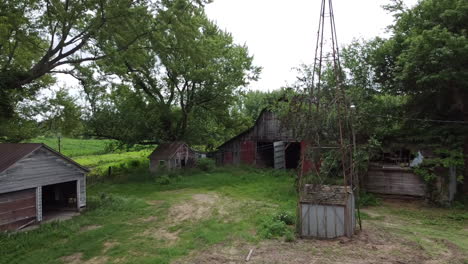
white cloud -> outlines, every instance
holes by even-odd
[[[252,84],[250,88],[267,91],[280,88],[287,82],[293,82],[297,73],[291,69],[304,63],[309,64],[314,60],[315,45],[321,1],[315,0],[215,0],[215,2],[207,6],[206,11],[209,18],[213,20],[223,29],[232,33],[237,43],[246,43],[250,51],[254,56],[256,65],[263,67],[261,78],[258,82]],[[393,17],[384,11],[381,6],[388,3],[388,0],[335,0],[333,3],[338,36],[338,40],[341,46],[351,42],[353,38],[363,38],[367,39],[380,35],[384,35],[386,27],[392,23]],[[413,6],[418,0],[405,0],[406,5]]]

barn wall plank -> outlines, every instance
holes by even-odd
[[[406,168],[397,168],[399,167],[388,168],[372,166],[369,170],[368,174],[365,180],[365,187],[368,192],[382,194],[401,195],[405,195],[421,197],[425,196],[426,185],[424,181],[420,176],[416,175]]]

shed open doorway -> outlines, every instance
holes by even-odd
[[[65,215],[69,214],[73,212],[79,211],[78,199],[77,194],[77,181],[71,181],[73,182],[68,182],[44,186],[42,188],[42,211],[43,220],[46,220],[56,218],[60,218],[61,215]]]
[[[257,166],[261,167],[262,168],[274,168],[274,146],[273,142],[257,142]]]
[[[285,151],[285,163],[286,169],[297,169],[300,163],[301,153],[301,143],[297,142],[289,142],[291,143],[287,143]]]

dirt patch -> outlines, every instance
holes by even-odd
[[[142,233],[143,236],[147,237],[151,237],[157,239],[161,239],[165,241],[169,244],[171,245],[177,242],[179,238],[178,234],[179,236],[180,231],[173,232],[169,232],[169,231],[163,228],[158,228],[160,229],[149,229]]]
[[[78,264],[82,263],[82,261],[81,259],[83,255],[83,253],[76,253],[71,255],[59,258],[65,263],[70,264]]]
[[[102,227],[101,225],[88,225],[90,226],[85,226],[80,229],[80,232],[83,232],[90,231],[98,229]]]
[[[61,259],[64,263],[71,264],[103,264],[108,262],[109,260],[109,258],[105,256],[94,257],[86,261],[82,260],[83,253],[76,253],[75,254],[63,257]]]
[[[153,206],[158,206],[164,203],[164,201],[160,200],[149,200],[151,201],[146,201],[147,204]]]
[[[119,242],[113,241],[106,241],[103,245],[103,253],[107,253],[109,250],[116,246],[120,244]]]
[[[84,264],[104,264],[108,262],[109,261],[109,257],[105,256],[98,256],[100,257],[96,257],[92,258],[89,260],[85,262],[82,263]]]
[[[211,215],[214,208],[220,200],[220,197],[216,194],[194,194],[190,200],[182,202],[170,208],[169,213],[169,217],[172,223],[177,224],[186,220],[195,221],[208,217]]]
[[[138,222],[145,223],[155,222],[158,218],[155,216],[150,216],[148,217],[142,218],[138,220]]]
[[[174,263],[243,263],[250,249],[254,249],[251,259],[248,263],[280,263],[285,264],[306,263],[323,264],[327,263],[368,264],[374,263],[393,264],[399,263],[416,264],[424,263],[428,259],[422,250],[417,248],[417,245],[404,241],[399,240],[380,232],[379,230],[372,229],[359,234],[352,239],[318,240],[299,240],[293,243],[288,243],[278,240],[272,240],[264,241],[256,245],[238,242],[233,245],[228,246],[224,245],[218,245],[180,260]]]

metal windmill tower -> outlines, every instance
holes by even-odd
[[[307,84],[306,90],[291,103],[291,109],[297,117],[296,128],[300,133],[301,139],[310,143],[309,150],[314,157],[315,163],[312,167],[319,182],[308,184],[302,169],[299,176],[298,187],[301,195],[298,206],[298,218],[302,229],[298,232],[303,236],[330,236],[327,232],[320,234],[323,230],[329,229],[332,224],[328,222],[326,210],[322,212],[316,211],[328,204],[328,210],[334,211],[332,218],[344,222],[344,233],[350,237],[354,231],[354,205],[353,184],[354,174],[352,130],[350,104],[346,98],[345,78],[340,59],[340,52],[338,43],[333,4],[332,0],[321,0],[320,14],[315,51],[315,57]],[[325,152],[334,150],[334,160],[340,168],[332,172],[324,170],[321,166]],[[327,203],[331,200],[335,201],[338,195],[343,202],[345,210],[337,214],[336,204]],[[331,178],[335,179],[341,177],[344,186],[326,186],[327,180]],[[312,159],[303,156],[302,164]],[[335,234],[339,233],[336,228],[337,224],[334,222]]]

